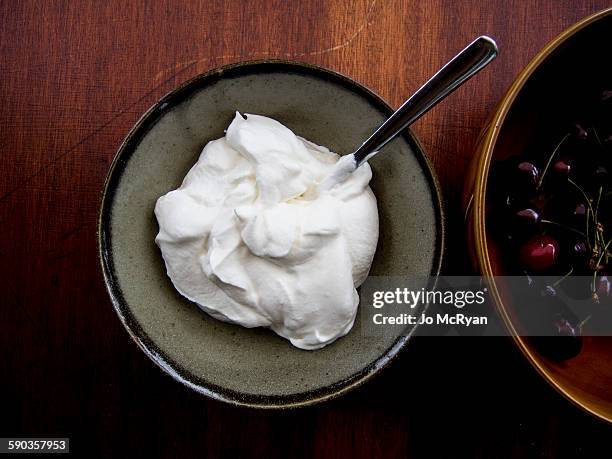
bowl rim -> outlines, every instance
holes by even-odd
[[[540,375],[561,394],[575,405],[603,420],[612,423],[612,411],[608,412],[597,407],[586,401],[582,401],[575,397],[560,384],[556,380],[536,359],[535,353],[518,333],[504,305],[496,284],[489,256],[486,235],[486,210],[485,206],[488,177],[493,153],[496,147],[499,134],[508,114],[516,99],[528,80],[539,67],[546,60],[569,39],[582,30],[601,19],[612,16],[612,8],[608,8],[586,17],[566,29],[546,44],[520,73],[514,81],[502,99],[488,123],[488,127],[482,136],[480,155],[476,164],[476,173],[474,189],[471,201],[473,208],[473,224],[472,228],[476,259],[482,275],[487,279],[496,309],[502,319],[504,325],[523,354]]]
[[[335,71],[304,62],[279,59],[262,59],[237,62],[212,69],[187,80],[168,92],[144,112],[125,137],[114,156],[105,179],[100,198],[96,237],[97,249],[101,271],[107,291],[114,309],[130,337],[145,354],[162,370],[180,383],[209,398],[244,407],[270,409],[282,409],[306,406],[336,398],[363,384],[394,360],[413,335],[416,327],[407,335],[401,336],[371,364],[345,379],[324,387],[289,395],[260,396],[233,391],[196,377],[188,371],[179,371],[180,366],[166,357],[148,337],[132,314],[128,305],[124,299],[113,266],[110,218],[115,192],[123,171],[137,144],[162,115],[200,89],[225,77],[256,73],[275,72],[305,74],[336,83],[361,97],[388,116],[394,111],[381,96],[349,77]],[[436,245],[431,275],[435,280],[440,274],[445,246],[445,218],[441,188],[433,168],[422,146],[410,129],[405,129],[402,134],[421,166],[429,184],[436,216]]]

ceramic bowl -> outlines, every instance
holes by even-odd
[[[559,126],[568,125],[575,117],[593,89],[604,85],[612,86],[612,67],[609,62],[612,57],[612,8],[589,17],[566,30],[546,46],[520,74],[498,106],[482,135],[466,190],[465,200],[468,211],[468,236],[478,268],[484,276],[491,277],[491,291],[499,313],[512,336],[521,328],[512,297],[496,284],[492,276],[502,276],[510,274],[500,243],[488,230],[492,225],[487,199],[491,190],[489,170],[492,163],[534,148],[550,144],[552,139],[559,138]],[[612,337],[585,337],[582,351],[577,357],[563,362],[555,362],[538,353],[526,338],[514,336],[514,340],[527,359],[550,384],[570,400],[598,417],[612,422]]]
[[[99,221],[99,250],[104,278],[114,308],[133,339],[148,356],[168,374],[192,389],[215,399],[241,405],[269,408],[305,405],[335,397],[362,383],[386,366],[409,341],[411,333],[378,338],[366,337],[360,330],[359,318],[349,335],[318,351],[303,351],[266,329],[249,329],[216,321],[178,294],[167,277],[161,253],[154,242],[158,228],[153,209],[158,197],[178,187],[208,141],[222,137],[236,111],[265,115],[280,121],[301,136],[343,155],[352,151],[393,111],[383,100],[362,86],[342,75],[306,64],[280,61],[259,61],[232,65],[214,70],[190,80],[161,99],[135,125],[121,146],[111,166],[104,189]],[[371,184],[378,200],[381,232],[371,275],[437,275],[440,269],[443,241],[443,220],[439,191],[433,173],[419,144],[410,131],[406,131],[371,161],[374,176]]]

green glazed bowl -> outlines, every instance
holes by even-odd
[[[256,61],[222,67],[192,79],[162,98],[135,125],[121,146],[111,166],[104,188],[98,226],[98,244],[104,278],[114,308],[133,339],[152,360],[172,377],[193,389],[212,398],[240,405],[273,408],[307,405],[332,398],[361,384],[389,363],[407,343],[412,333],[374,338],[360,332],[359,314],[353,330],[346,336],[319,351],[303,351],[266,329],[249,329],[220,322],[210,317],[176,292],[166,274],[163,260],[154,240],[158,228],[153,209],[158,197],[179,186],[207,142],[223,136],[236,111],[265,115],[280,121],[299,135],[341,154],[352,152],[392,111],[383,100],[362,86],[342,75],[306,64],[282,61]],[[443,220],[439,189],[430,166],[414,136],[407,130],[371,161],[374,176],[371,185],[378,200],[381,237],[370,274],[379,276],[403,275],[438,276],[443,245]]]

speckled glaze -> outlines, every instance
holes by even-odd
[[[241,405],[268,408],[289,407],[310,404],[336,396],[362,383],[386,365],[408,342],[410,336],[363,337],[358,319],[351,333],[320,351],[302,351],[266,329],[248,329],[214,320],[176,292],[166,274],[161,254],[154,241],[158,228],[153,212],[156,199],[179,185],[207,142],[223,136],[236,111],[265,115],[278,120],[300,135],[341,154],[352,152],[392,111],[382,99],[350,79],[330,71],[300,63],[279,61],[259,61],[232,65],[208,72],[186,83],[163,98],[146,113],[131,131],[117,153],[106,181],[100,214],[98,240],[104,278],[113,304],[121,320],[134,340],[152,360],[173,377],[195,390],[213,398]],[[371,185],[378,199],[381,233],[371,275],[438,275],[443,244],[443,217],[437,183],[419,145],[410,132],[406,132],[371,161],[374,175]]]

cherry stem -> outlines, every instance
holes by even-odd
[[[584,233],[576,229],[560,223],[549,220],[543,219],[539,221],[544,224],[547,224],[556,226],[578,234],[584,237],[586,237]]]
[[[593,126],[591,129],[593,133],[596,140],[600,147],[603,147],[603,145],[601,141],[595,128]]]
[[[600,186],[598,196],[596,207],[595,206],[594,221],[595,240],[595,244],[596,248],[599,244],[602,248],[605,243],[602,232],[599,227],[598,211],[599,211],[600,204],[603,188],[604,187]],[[605,250],[602,252],[605,253]]]
[[[593,214],[593,210],[592,206],[591,201],[587,196],[584,190],[577,184],[572,180],[568,178],[568,182],[571,184],[581,193],[590,209]]]
[[[599,191],[597,202],[595,209],[594,220],[595,224],[597,224],[598,220],[598,215],[599,207],[602,195],[603,188],[604,187],[600,186]]]
[[[589,315],[579,323],[577,327],[580,332],[581,336],[583,334],[582,331],[583,328],[586,323],[591,319],[591,315]]]
[[[590,224],[589,226],[590,218],[590,213],[591,211],[590,206],[587,210],[586,227],[586,238],[589,251],[592,251],[592,246],[590,240],[589,230]]]
[[[593,279],[592,292],[596,294],[596,280],[598,271],[597,270],[602,260],[603,260],[604,254],[606,254],[609,247],[612,242],[612,237],[603,248],[602,253],[601,253],[594,270]]]
[[[570,276],[573,272],[573,267],[571,267],[569,272],[567,273],[561,278],[552,284],[553,287],[556,287],[562,282]]]
[[[557,145],[550,156],[544,169],[542,175],[541,175],[536,188],[539,190],[541,187],[548,170],[553,159],[556,154],[561,146],[570,135],[568,132],[561,140]]]

